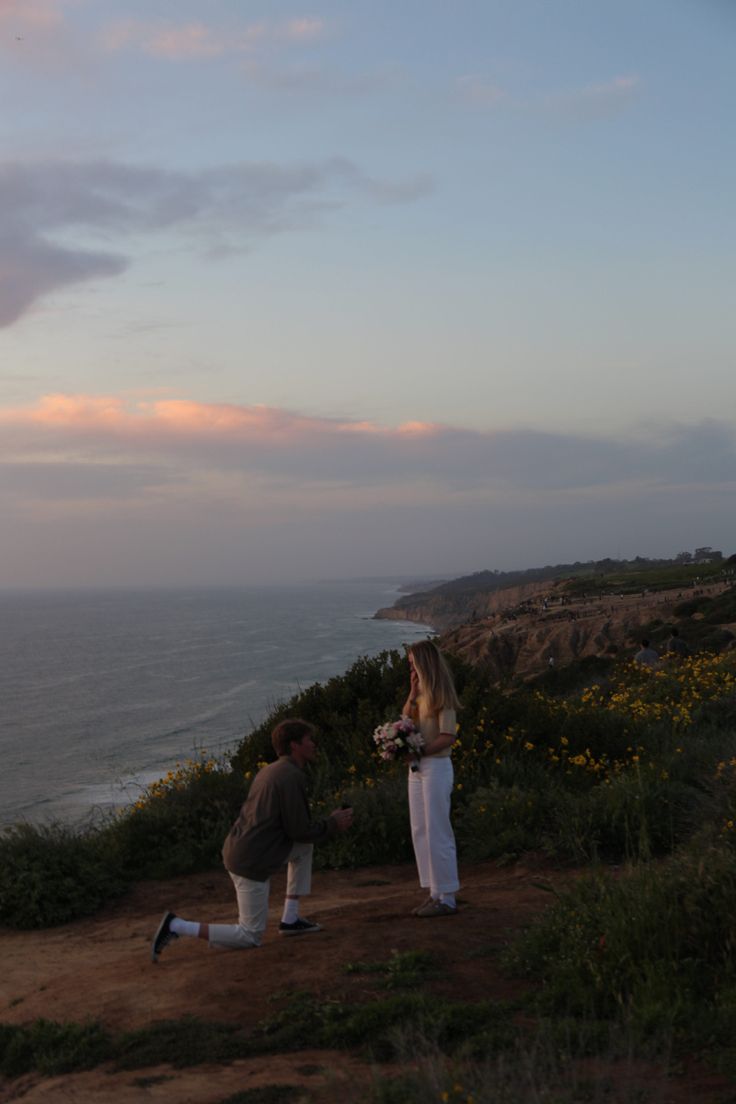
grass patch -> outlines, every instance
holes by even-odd
[[[736,938],[732,924],[736,903],[736,853],[728,841],[701,837],[690,847],[662,863],[636,866],[617,879],[603,872],[591,874],[557,895],[554,905],[514,942],[504,959],[509,969],[542,982],[535,1004],[542,1012],[627,1023],[639,1040],[651,1039],[664,1031],[699,1045],[707,1041],[703,1028],[713,1040],[736,1027]]]
[[[364,1101],[368,1104],[486,1104],[598,1104],[610,1099],[619,1104],[642,1104],[646,1101],[668,1099],[669,1048],[652,1051],[644,1075],[637,1080],[631,1056],[631,1037],[605,1023],[588,1028],[572,1021],[556,1024],[553,1031],[546,1022],[516,1034],[505,1048],[470,1054],[459,1052],[449,1056],[437,1047],[433,1039],[419,1032],[407,1032],[398,1055],[398,1072],[376,1071]],[[590,1065],[589,1056],[595,1055],[595,1066]]]
[[[416,987],[437,974],[436,959],[432,953],[420,950],[413,950],[406,952],[392,951],[390,958],[382,962],[362,962],[348,963],[345,968],[345,974],[381,975],[380,985],[386,989],[407,988]]]
[[[93,1068],[109,1059],[113,1052],[113,1040],[109,1033],[99,1024],[58,1023],[44,1019],[40,1019],[27,1026],[0,1024],[0,1073],[7,1078],[13,1078],[31,1072],[37,1072],[49,1076]]]
[[[236,1059],[248,1056],[253,1052],[241,1029],[232,1024],[204,1021],[193,1016],[177,1020],[162,1021],[147,1027],[123,1034],[115,1041],[114,1056],[116,1067],[123,1069],[134,1069],[161,1064],[169,1064],[178,1069],[210,1063],[226,1064]]]

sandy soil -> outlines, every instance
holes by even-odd
[[[234,914],[231,885],[224,871],[141,885],[97,916],[37,934],[0,930],[0,1022],[21,1024],[41,1016],[56,1020],[99,1020],[112,1029],[126,1029],[188,1014],[248,1026],[273,1013],[294,990],[307,991],[323,999],[360,1002],[380,995],[369,975],[347,975],[343,970],[349,962],[385,960],[392,950],[427,949],[439,956],[440,975],[426,986],[439,999],[505,999],[520,993],[521,985],[500,975],[493,953],[550,901],[539,883],[549,878],[560,884],[573,876],[532,860],[501,870],[491,863],[464,868],[459,915],[435,920],[414,919],[409,910],[422,899],[412,867],[374,867],[357,871],[315,873],[314,892],[302,912],[324,925],[323,933],[286,940],[277,933],[284,878],[274,877],[269,930],[261,949],[241,952],[214,952],[198,939],[182,939],[166,949],[157,965],[150,962],[149,943],[162,912],[169,907],[188,919],[230,922]],[[369,1085],[374,1070],[356,1055],[315,1050],[239,1061],[230,1065],[178,1070],[165,1066],[123,1073],[102,1069],[57,1078],[24,1077],[0,1086],[0,1102],[139,1102],[215,1104],[233,1093],[264,1084],[284,1083],[302,1085],[310,1104],[334,1104],[357,1099]],[[638,1062],[604,1072],[627,1090],[625,1096],[605,1095],[605,1100],[651,1099],[663,1104],[682,1104],[697,1097],[704,1104],[736,1099],[733,1087],[695,1067],[672,1081],[655,1065]],[[632,1077],[637,1095],[631,1096],[628,1087]]]

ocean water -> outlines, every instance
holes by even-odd
[[[55,593],[0,593],[0,823],[62,820],[72,822],[135,799],[143,786],[202,749],[217,757],[235,746],[276,704],[309,685],[343,672],[360,656],[374,654],[427,635],[427,627],[371,619],[376,609],[394,603],[398,588],[375,582],[341,582],[286,587]]]

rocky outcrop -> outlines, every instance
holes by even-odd
[[[410,596],[398,600],[394,606],[378,610],[374,617],[378,619],[409,621],[430,625],[438,631],[443,632],[461,625],[470,624],[492,616],[508,607],[522,606],[526,603],[535,603],[540,595],[553,593],[557,585],[547,582],[532,582],[527,584],[485,592],[471,591],[456,593],[430,593]]]
[[[587,656],[613,655],[619,650],[631,647],[636,637],[636,632],[649,618],[642,620],[627,618],[621,619],[603,614],[589,617],[585,622],[549,622],[520,619],[511,624],[496,625],[492,622],[463,626],[444,634],[440,639],[440,646],[471,663],[488,671],[490,681],[501,682],[514,678],[535,676],[551,666],[561,667]]]
[[[490,681],[503,682],[513,678],[526,678],[538,675],[552,666],[560,668],[589,656],[614,656],[618,651],[630,650],[638,644],[644,627],[658,621],[665,623],[676,620],[674,610],[683,600],[679,590],[621,597],[569,599],[561,588],[547,587],[537,592],[532,602],[529,597],[515,604],[509,603],[493,615],[446,631],[438,641],[440,647],[475,665],[487,669]],[[725,588],[722,584],[706,589],[715,595]],[[495,597],[510,596],[512,591],[503,591]]]

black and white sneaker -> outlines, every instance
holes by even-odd
[[[170,929],[171,922],[175,919],[175,914],[171,912],[166,912],[162,918],[151,945],[151,958],[152,962],[156,963],[159,955],[169,943],[174,940],[178,939],[178,935]]]
[[[321,925],[299,917],[294,923],[286,923],[282,921],[279,926],[279,933],[286,936],[307,934],[317,932],[322,930]]]

